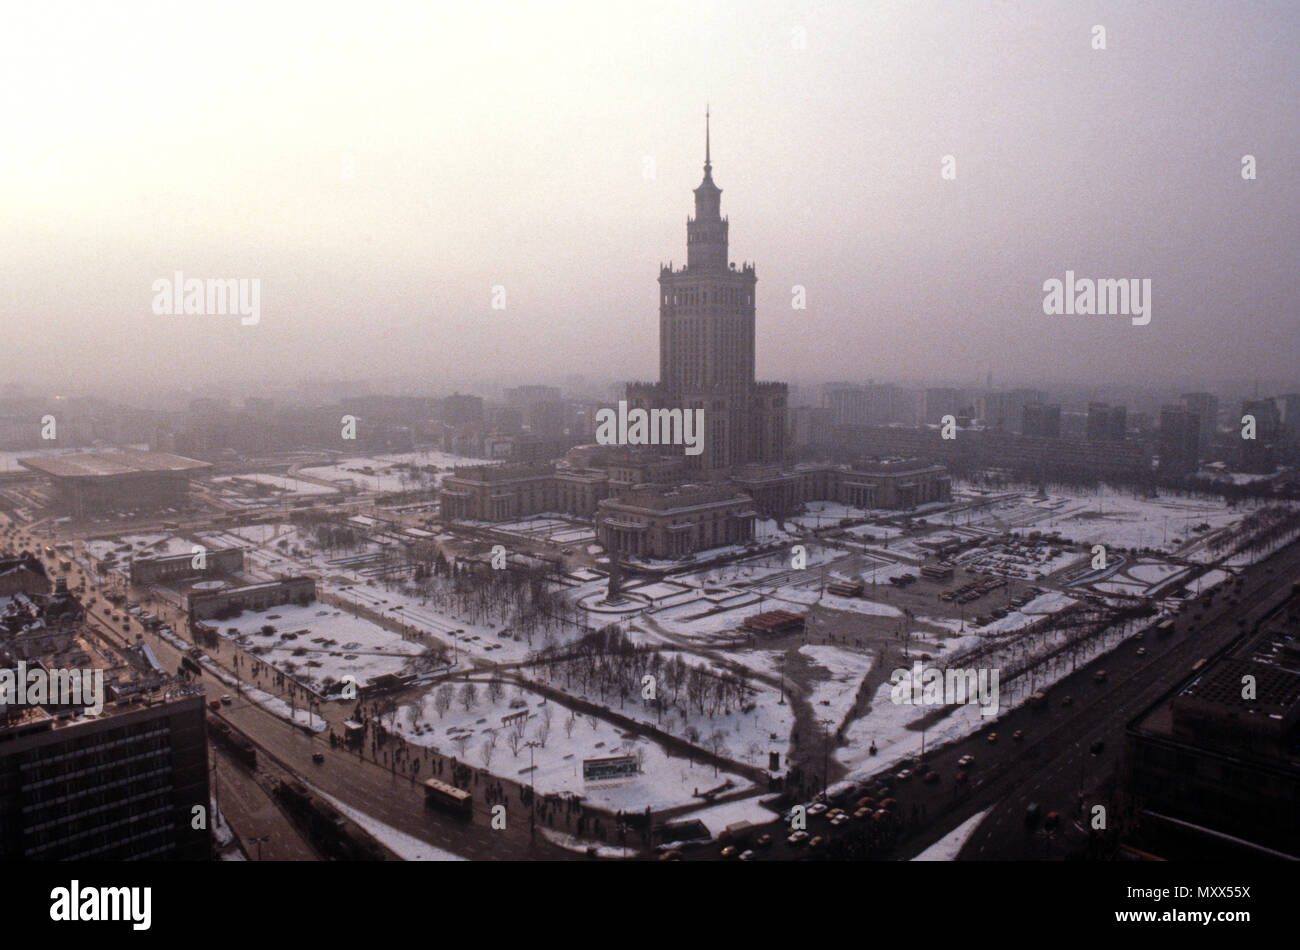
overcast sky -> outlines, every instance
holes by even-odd
[[[759,377],[776,378],[1050,379],[1187,384],[1235,376],[1295,379],[1298,350],[1300,4],[1288,3],[827,2],[277,4],[247,4],[32,4],[8,8],[0,43],[0,380],[80,391],[124,381],[196,388],[213,379],[296,380],[306,376],[543,379],[571,374],[654,379],[658,366],[657,268],[685,260],[685,223],[703,163],[705,102],[712,104],[714,173],[731,226],[731,259],[757,263]],[[1149,326],[1118,316],[1044,315],[1042,283],[1071,269],[1080,277],[1151,278],[1154,298]],[[180,270],[188,277],[260,279],[260,323],[243,326],[238,316],[153,314],[153,282]],[[1242,180],[1242,156],[1256,156],[1257,180]],[[793,285],[806,287],[807,310],[791,309]],[[506,309],[492,310],[492,286],[506,288]],[[954,156],[956,180],[940,177],[943,155]],[[1091,48],[1098,23],[1108,48]]]

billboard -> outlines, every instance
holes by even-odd
[[[600,781],[634,776],[640,772],[636,756],[611,756],[606,757],[583,760],[583,772],[584,782]]]

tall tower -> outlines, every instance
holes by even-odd
[[[630,402],[705,410],[705,441],[703,455],[689,460],[696,467],[713,470],[726,469],[750,462],[775,462],[784,454],[786,385],[755,382],[755,268],[750,262],[739,267],[728,259],[729,222],[720,209],[721,190],[712,177],[710,115],[706,109],[706,149],[703,180],[694,191],[695,214],[687,219],[687,261],[685,267],[660,266],[660,382],[658,387],[629,389]]]

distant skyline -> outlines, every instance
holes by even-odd
[[[1300,67],[1300,7],[1216,3],[827,3],[811,13],[789,3],[567,4],[530,9],[491,2],[462,7],[320,5],[308,15],[243,3],[203,12],[156,4],[15,9],[0,40],[2,262],[0,378],[33,392],[202,391],[221,381],[280,390],[310,376],[395,382],[485,379],[537,383],[575,375],[654,379],[658,358],[657,268],[686,258],[684,223],[704,157],[704,105],[712,109],[712,160],[735,261],[757,265],[757,362],[759,379],[954,382],[1117,384],[1192,390],[1256,378],[1296,389],[1300,227],[1294,99]],[[1042,283],[1071,271],[1085,277],[1150,279],[1152,322],[1136,327],[1125,317],[1044,315]],[[261,317],[154,315],[151,284],[174,274],[261,281]],[[1257,179],[1242,180],[1242,156],[1255,156]],[[806,288],[807,310],[791,309],[793,286]],[[1106,27],[1106,50],[1092,49],[1093,25]],[[506,309],[493,310],[494,287],[505,287]],[[946,155],[954,158],[956,179],[940,177]]]

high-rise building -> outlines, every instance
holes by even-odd
[[[1282,409],[1283,441],[1293,457],[1296,450],[1300,448],[1300,394],[1293,393],[1281,396]]]
[[[38,577],[32,577],[19,589],[0,597],[0,672],[7,687],[0,696],[0,860],[111,860],[156,859],[207,860],[210,856],[209,820],[197,829],[193,822],[195,807],[209,808],[207,740],[202,686],[171,676],[143,644],[119,649],[89,634],[82,606],[60,577],[51,593],[40,593]],[[13,686],[45,677],[39,694]]]
[[[1275,400],[1268,398],[1247,400],[1242,403],[1241,417],[1251,416],[1254,420],[1254,439],[1240,438],[1239,466],[1243,472],[1270,473],[1276,469],[1278,444],[1281,436],[1281,414]],[[1246,427],[1243,421],[1241,428]]]
[[[1160,472],[1164,475],[1183,475],[1196,472],[1199,462],[1199,452],[1200,420],[1198,414],[1183,405],[1168,405],[1161,408],[1158,442],[1159,448]]]
[[[869,383],[865,385],[828,384],[822,391],[822,405],[832,411],[832,425],[884,425],[898,423],[916,425],[915,394],[905,391],[894,385]]]
[[[1199,438],[1199,444],[1202,454],[1208,453],[1212,447],[1217,430],[1219,408],[1218,399],[1212,394],[1204,392],[1184,393],[1181,398],[1190,410],[1198,415],[1200,421]]]
[[[1113,406],[1100,402],[1089,403],[1086,427],[1086,440],[1098,442],[1121,442],[1125,440],[1127,427],[1127,408],[1123,406]]]
[[[442,417],[445,422],[455,425],[474,423],[482,421],[484,414],[484,400],[479,396],[456,393],[443,399]]]
[[[660,339],[660,380],[657,384],[629,383],[626,396],[633,407],[704,410],[704,441],[701,455],[686,457],[689,467],[710,470],[728,469],[742,464],[778,462],[786,453],[788,387],[783,383],[758,383],[755,378],[755,267],[747,262],[739,267],[728,259],[729,220],[720,211],[721,189],[713,182],[707,113],[704,179],[694,191],[695,213],[687,222],[687,261],[684,267],[662,266],[659,279]]]
[[[970,407],[964,390],[948,388],[930,388],[925,390],[924,420],[926,424],[940,424],[944,416],[951,414],[954,418],[970,414]]]
[[[1059,439],[1061,431],[1061,406],[1057,404],[1049,405],[1034,403],[1024,405],[1022,433],[1028,437]]]

